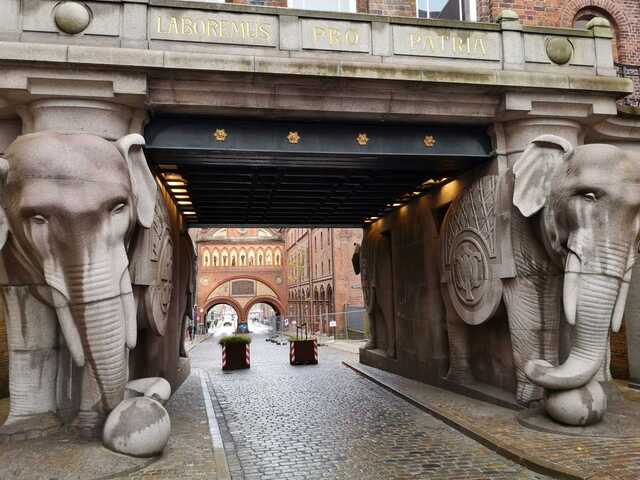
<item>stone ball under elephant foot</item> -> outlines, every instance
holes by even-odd
[[[129,381],[125,388],[125,399],[144,396],[154,399],[164,405],[167,402],[171,395],[171,387],[168,381],[160,377],[150,377]]]
[[[545,399],[544,403],[545,409],[548,415],[555,420],[564,424],[576,426],[585,426],[592,425],[602,420],[607,408],[607,396],[599,382],[593,379],[585,385],[576,389],[564,390],[545,390]]]
[[[103,434],[103,442],[106,447],[116,452],[137,457],[149,457],[158,455],[164,450],[169,438],[171,427],[169,415],[162,405],[154,399],[142,396],[123,400],[109,415],[105,424]]]

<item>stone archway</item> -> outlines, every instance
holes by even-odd
[[[242,307],[237,301],[230,297],[215,297],[215,298],[208,300],[206,304],[203,309],[205,318],[209,311],[214,307],[221,304],[228,305],[232,307],[236,313],[238,318],[238,324],[246,322],[246,318],[245,311]]]
[[[272,297],[258,296],[250,300],[246,305],[244,309],[244,318],[247,320],[252,307],[258,304],[263,303],[270,305],[274,310],[276,314],[281,316],[285,314],[284,308],[280,301]]]

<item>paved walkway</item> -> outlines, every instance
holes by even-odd
[[[350,366],[375,381],[447,421],[506,455],[530,465],[560,474],[564,473],[563,478],[603,480],[609,479],[622,480],[640,480],[640,408],[638,392],[622,389],[627,402],[614,402],[609,409],[611,415],[625,409],[622,419],[632,425],[625,429],[638,435],[631,438],[613,438],[601,436],[580,436],[546,433],[525,427],[518,422],[514,411],[434,387],[360,364],[356,361],[346,361]]]
[[[221,350],[213,338],[192,349],[192,366],[206,373],[213,406],[220,421],[220,429],[232,478],[269,480],[330,478],[335,479],[485,479],[541,479],[546,478],[502,457],[342,365],[343,360],[356,360],[356,355],[328,347],[320,348],[320,364],[316,366],[291,367],[288,363],[288,346],[280,346],[264,341],[264,337],[253,336],[251,369],[224,374],[220,367]]]

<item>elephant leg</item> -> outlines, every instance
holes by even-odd
[[[369,331],[369,338],[365,345],[364,344],[364,349],[368,350],[372,350],[377,347],[376,334],[375,317],[372,311],[366,310],[365,313],[367,319]]]
[[[473,382],[474,379],[471,372],[469,364],[469,352],[467,331],[468,327],[459,316],[452,305],[446,287],[443,291],[443,297],[446,313],[446,319],[449,349],[449,368],[446,379],[455,383],[461,384]]]
[[[5,316],[7,323],[10,369],[9,375],[10,407],[9,417],[0,430],[0,436],[22,434],[32,431],[45,431],[61,425],[55,414],[57,410],[56,393],[56,385],[58,369],[58,344],[57,317],[52,309],[35,299],[29,291],[28,287],[4,287],[1,292],[5,309]]]
[[[530,381],[525,375],[524,367],[529,360],[536,359],[542,359],[546,360],[554,365],[558,365],[559,335],[559,326],[562,315],[562,281],[561,277],[553,277],[534,276],[504,280],[504,299],[508,315],[516,377],[516,397],[519,404],[528,405],[543,398],[543,389]]]

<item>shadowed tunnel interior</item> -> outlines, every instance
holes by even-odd
[[[491,154],[490,142],[483,126],[407,125],[243,121],[222,118],[167,116],[155,116],[145,131],[147,159],[153,164],[191,225],[203,227],[234,224],[255,225],[298,225],[359,226],[369,219],[381,216],[395,206],[487,160]]]

